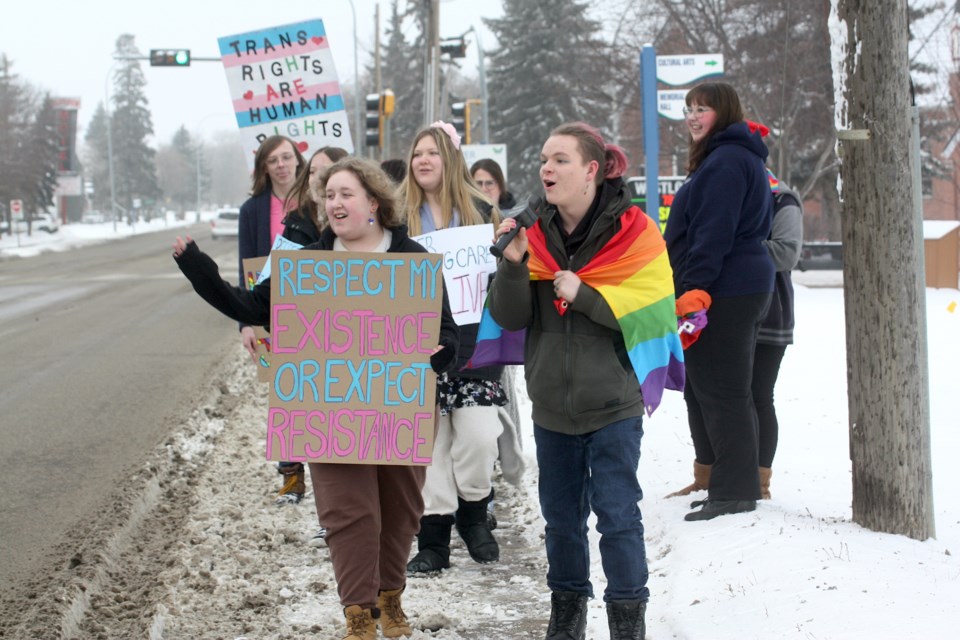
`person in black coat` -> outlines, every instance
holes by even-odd
[[[397,637],[413,633],[399,601],[406,584],[406,561],[424,509],[422,490],[427,472],[424,466],[329,463],[309,463],[319,523],[327,530],[326,539],[348,628],[360,637],[376,637],[378,621],[385,637]],[[324,171],[317,186],[325,195],[325,211],[330,224],[322,230],[319,240],[305,249],[362,252],[426,253],[425,249],[410,238],[398,217],[391,181],[378,165],[369,160],[347,157]],[[267,325],[270,317],[270,279],[249,290],[232,286],[220,277],[216,263],[189,238],[175,238],[174,259],[197,293],[215,308],[234,319],[256,325]],[[439,344],[430,357],[431,368],[439,374],[451,368],[457,359],[459,335],[444,289]]]

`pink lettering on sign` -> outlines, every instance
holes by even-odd
[[[413,314],[395,315],[378,313],[371,310],[343,310],[319,309],[309,317],[294,304],[276,304],[272,306],[271,325],[276,353],[300,353],[311,348],[321,353],[344,354],[353,349],[355,343],[359,345],[361,357],[419,353],[424,354],[432,353],[433,347],[430,342],[426,324],[439,316],[436,312],[421,312]],[[482,297],[473,301],[482,305]]]
[[[393,413],[362,409],[292,410],[273,406],[269,410],[266,452],[267,459],[274,459],[274,446],[279,450],[278,459],[300,462],[321,462],[328,461],[389,463],[393,461],[403,461],[414,464],[430,464],[431,458],[427,445],[427,438],[420,432],[427,427],[432,428],[433,413],[417,412],[412,420]]]

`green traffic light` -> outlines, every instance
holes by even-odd
[[[188,50],[178,50],[175,55],[175,61],[177,65],[185,66],[190,64],[190,54]]]

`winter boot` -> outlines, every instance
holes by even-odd
[[[379,616],[379,610],[375,608],[371,609],[364,609],[358,605],[353,605],[344,608],[344,613],[346,620],[347,634],[342,640],[377,640],[377,624]]]
[[[606,604],[610,640],[645,640],[645,616],[646,602],[639,600],[615,600]]]
[[[454,515],[430,515],[421,517],[420,524],[420,530],[417,535],[418,553],[407,564],[407,574],[436,572],[449,567],[450,544],[451,530],[455,520]]]
[[[456,524],[457,532],[466,545],[471,558],[478,563],[490,563],[499,561],[499,546],[491,531],[488,521],[487,506],[490,499],[488,496],[478,501],[468,501],[458,498],[458,509],[456,515]]]
[[[694,470],[694,482],[680,490],[669,494],[664,497],[668,498],[687,495],[694,491],[707,490],[709,487],[709,483],[712,465],[699,464],[695,459],[693,464]]]
[[[404,587],[397,589],[379,592],[377,607],[381,613],[379,621],[384,638],[395,638],[412,635],[412,629],[401,606],[401,597]]]
[[[551,615],[545,640],[585,640],[585,633],[587,621],[587,595],[578,592],[554,591],[551,596]]]
[[[684,520],[689,521],[695,521],[710,520],[719,516],[754,511],[756,508],[756,500],[716,500],[707,498],[707,500],[699,501],[692,504],[692,507],[701,507],[700,511],[696,511],[689,513],[684,516]]]
[[[493,488],[491,488],[487,506],[487,522],[488,526],[491,531],[496,529],[498,525],[498,521],[494,512],[494,501],[495,493]]]
[[[278,466],[278,471],[284,478],[284,483],[275,501],[276,505],[296,504],[300,503],[305,493],[305,483],[304,466],[300,463],[290,465],[286,465]]]
[[[767,500],[771,499],[770,484],[772,473],[772,468],[768,467],[759,467],[761,499],[765,499]]]

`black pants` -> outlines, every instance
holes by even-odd
[[[770,293],[715,299],[708,313],[708,323],[698,340],[685,351],[686,381],[684,396],[687,405],[689,425],[698,463],[712,465],[708,496],[717,500],[759,500],[758,451],[758,421],[752,393],[754,354],[758,327],[769,305]]]
[[[758,420],[759,467],[772,467],[778,443],[778,421],[774,403],[774,391],[783,357],[786,349],[786,345],[774,345],[757,343],[755,353],[753,371],[752,392]]]

